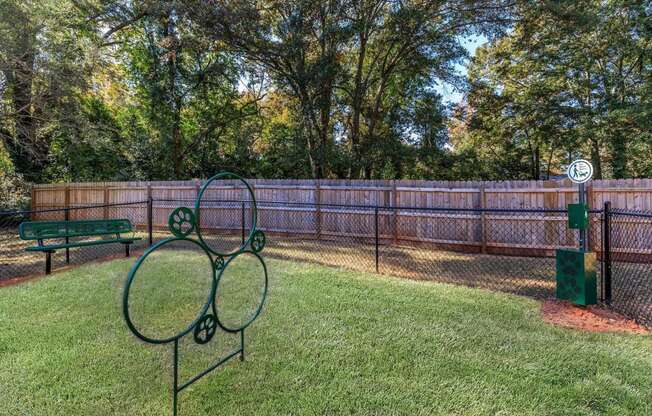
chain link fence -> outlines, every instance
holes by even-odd
[[[555,297],[555,248],[579,246],[579,232],[568,228],[568,219],[566,210],[510,209],[468,209],[389,207],[258,201],[257,228],[268,234],[266,255],[273,258],[314,263],[356,270],[477,287],[539,298]],[[588,239],[589,249],[597,252],[600,265],[599,276],[604,277],[605,243],[610,243],[612,290],[611,304],[615,309],[648,325],[652,325],[652,214],[597,210],[591,212]],[[156,199],[131,203],[49,210],[0,213],[0,281],[44,273],[44,254],[24,251],[32,243],[20,240],[17,229],[22,220],[128,218],[135,225],[135,235],[142,238],[133,246],[132,253],[137,256],[147,246],[170,236],[167,223],[170,213],[179,206],[195,207],[194,199]],[[213,200],[204,198],[201,203],[198,221],[202,238],[215,251],[226,253],[238,248],[246,239],[252,227],[253,215],[250,200]],[[99,246],[70,249],[69,261],[64,250],[57,251],[53,258],[53,270],[90,261],[101,261],[125,256],[122,244],[107,244]],[[605,299],[605,280],[600,278],[599,298]],[[606,228],[611,238],[605,239]]]
[[[619,210],[610,211],[607,207],[610,225],[610,238],[609,245],[611,286],[605,296],[607,301],[613,309],[626,315],[634,317],[640,322],[652,328],[652,212],[639,212]]]

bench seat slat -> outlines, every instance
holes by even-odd
[[[33,246],[26,248],[26,251],[35,252],[42,252],[70,248],[92,246],[113,243],[132,243],[141,239],[139,236],[134,238],[127,238],[113,239],[101,240],[87,241],[71,242],[67,244],[60,244],[37,246]]]

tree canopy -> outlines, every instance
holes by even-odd
[[[574,2],[498,0],[237,0],[0,0],[0,167],[5,183],[23,179],[29,181],[180,179],[205,176],[225,168],[251,176],[278,178],[540,179],[561,173],[570,159],[580,156],[592,159],[598,178],[652,177],[652,8],[644,2],[583,0]],[[468,36],[484,36],[488,41],[468,62],[468,74],[460,74],[456,68],[470,57],[461,42]],[[444,82],[466,92],[461,103],[447,103],[439,92]]]

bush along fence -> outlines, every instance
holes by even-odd
[[[460,284],[540,298],[553,297],[555,293],[555,249],[561,247],[578,247],[578,231],[568,229],[566,209],[462,208],[322,203],[258,200],[258,227],[268,235],[267,254],[273,258],[303,261],[412,278]],[[652,213],[611,208],[611,204],[605,203],[598,209],[591,209],[588,236],[589,250],[597,252],[600,268],[599,298],[616,310],[652,327]],[[139,201],[0,213],[0,281],[44,273],[45,257],[42,253],[25,252],[25,248],[33,243],[20,240],[17,228],[22,221],[57,220],[128,219],[134,226],[133,236],[142,238],[135,241],[131,250],[137,254],[146,247],[166,237],[169,213],[178,206],[194,207],[194,198],[152,198]],[[239,245],[250,229],[252,210],[250,200],[240,199],[242,193],[235,189],[228,199],[215,198],[209,194],[201,200],[201,216],[198,220],[208,239],[228,250]],[[52,253],[53,270],[90,261],[124,257],[124,248],[119,244],[104,244],[99,246],[70,248]]]

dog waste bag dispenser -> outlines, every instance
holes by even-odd
[[[590,163],[584,160],[577,160],[569,166],[568,175],[572,182],[579,184],[579,204],[568,204],[568,225],[570,229],[579,229],[580,248],[576,249],[556,249],[556,295],[558,299],[567,300],[579,305],[589,305],[597,303],[596,253],[587,251],[587,230],[589,226],[589,218],[588,207],[585,201],[585,183],[592,178],[593,169]]]

